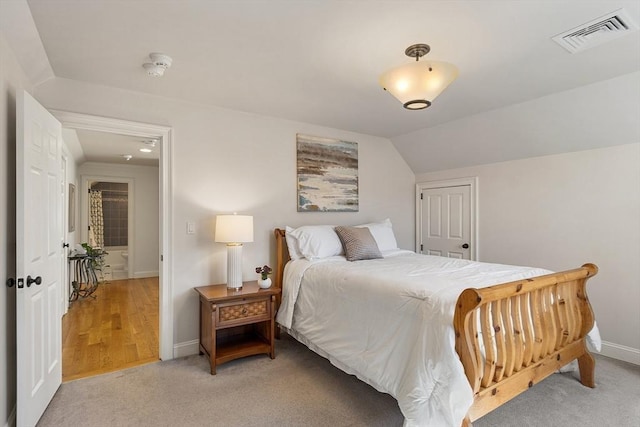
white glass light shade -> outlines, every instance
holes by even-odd
[[[424,60],[407,64],[391,69],[380,76],[379,82],[382,87],[403,103],[404,107],[408,109],[420,109],[428,107],[433,101],[458,75],[458,69],[454,65],[444,62]]]
[[[234,243],[253,242],[253,217],[245,215],[219,215],[216,217],[215,238],[215,242],[230,243]]]

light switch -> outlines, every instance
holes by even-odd
[[[195,234],[195,223],[193,222],[187,222],[187,234]]]

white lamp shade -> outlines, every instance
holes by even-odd
[[[424,60],[407,64],[391,69],[380,76],[379,83],[382,87],[403,103],[407,109],[422,108],[429,105],[458,75],[458,69],[454,65],[444,62]],[[409,103],[422,100],[423,102],[417,102],[414,108]],[[424,101],[429,103],[425,105]]]
[[[253,217],[245,215],[219,215],[216,217],[215,238],[215,242],[230,243],[234,243],[253,242]]]

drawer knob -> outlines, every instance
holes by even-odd
[[[248,314],[247,313],[247,309],[245,308],[243,308],[242,313],[244,315]]]

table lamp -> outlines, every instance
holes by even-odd
[[[245,215],[217,215],[216,219],[215,236],[215,242],[227,243],[227,288],[237,290],[242,289],[242,243],[247,242],[253,242],[253,217]]]

